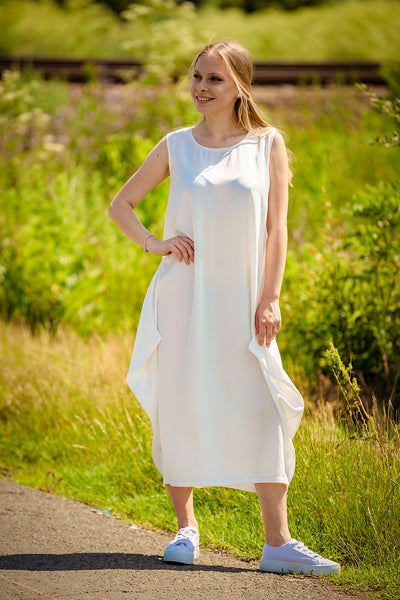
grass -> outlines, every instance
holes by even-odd
[[[394,0],[350,0],[318,7],[304,8],[291,13],[270,9],[251,15],[244,14],[238,10],[218,10],[214,8],[206,8],[189,15],[183,7],[181,11],[171,10],[170,23],[163,22],[164,8],[159,8],[160,15],[141,21],[136,14],[126,21],[120,20],[103,5],[82,0],[78,3],[69,2],[67,11],[51,0],[41,0],[37,2],[7,0],[1,3],[0,14],[0,27],[2,31],[0,51],[4,53],[36,55],[72,56],[124,56],[133,54],[139,57],[146,57],[152,36],[169,55],[171,45],[188,49],[187,60],[193,53],[192,43],[199,47],[208,42],[210,37],[214,39],[226,36],[240,41],[258,58],[307,60],[342,59],[366,59],[397,60],[400,53],[400,39],[398,35],[398,25],[400,18],[400,4]],[[86,23],[83,36],[81,22]],[[165,44],[165,37],[171,44]]]
[[[0,324],[0,428],[1,474],[13,480],[107,509],[122,518],[147,527],[173,531],[176,527],[176,519],[162,481],[151,460],[151,429],[147,418],[124,382],[133,341],[130,336],[108,338],[92,337],[85,343],[70,330],[60,329],[54,338],[44,332],[34,337],[22,326]],[[344,567],[341,574],[332,579],[338,584],[375,590],[380,598],[394,600],[399,595],[400,493],[400,441],[398,429],[382,425],[378,437],[357,433],[350,434],[343,421],[337,420],[325,409],[310,406],[295,440],[297,455],[297,470],[289,493],[289,519],[292,535],[318,551],[341,562]],[[209,547],[229,550],[244,559],[258,558],[263,544],[262,522],[255,494],[221,488],[196,490],[195,499],[203,543]]]
[[[400,17],[398,3],[384,0],[379,2],[351,0],[318,7],[306,7],[290,13],[272,9],[245,16],[237,10],[218,11],[206,9],[199,14],[199,24],[205,28],[211,29],[215,38],[226,37],[236,39],[251,50],[252,54],[258,59],[317,60],[342,59],[346,60],[363,59],[396,59],[396,51],[398,57],[399,39],[395,27],[390,26],[390,20],[394,19],[398,24]]]

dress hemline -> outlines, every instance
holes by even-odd
[[[199,481],[168,481],[164,479],[164,485],[169,485],[173,487],[192,487],[196,488],[209,487],[235,487],[241,489],[240,486],[245,486],[249,487],[259,483],[280,483],[288,486],[289,484],[287,477],[273,477],[267,478],[251,477],[247,479],[243,478],[230,480],[216,481],[207,480]]]

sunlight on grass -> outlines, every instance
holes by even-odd
[[[248,48],[257,59],[286,60],[371,59],[396,59],[396,47],[400,50],[399,39],[393,20],[398,23],[400,16],[398,3],[384,0],[377,2],[351,0],[327,5],[306,7],[290,12],[270,9],[246,15],[235,9],[220,11],[213,9],[203,9],[199,15],[199,23],[213,32],[213,38],[226,37],[236,39]]]
[[[54,338],[44,332],[34,338],[25,327],[0,324],[1,367],[0,374],[1,474],[17,481],[108,509],[122,518],[153,528],[172,530],[176,529],[176,519],[160,476],[151,461],[151,430],[148,419],[124,383],[133,340],[131,336],[102,338],[92,337],[85,343],[70,330],[60,329]],[[400,501],[400,442],[398,429],[389,425],[380,431],[379,444],[376,438],[349,431],[344,421],[339,421],[321,407],[309,405],[308,412],[295,439],[297,454],[297,470],[289,492],[289,520],[293,536],[344,565],[341,575],[333,579],[339,583],[380,589],[381,598],[395,598],[398,588]],[[195,499],[203,543],[210,547],[228,550],[245,559],[259,558],[263,542],[262,522],[255,494],[221,488],[195,490]]]
[[[400,5],[394,0],[351,0],[304,8],[289,12],[272,9],[246,14],[234,9],[219,10],[208,6],[192,14],[184,7],[170,9],[167,20],[161,1],[153,16],[143,19],[133,9],[126,11],[124,19],[120,19],[103,5],[83,0],[62,4],[45,0],[30,2],[26,0],[2,0],[0,11],[0,27],[2,31],[0,51],[4,53],[49,56],[93,56],[102,57],[133,56],[144,59],[155,50],[156,62],[173,61],[172,47],[182,53],[189,63],[193,52],[193,44],[200,48],[210,40],[225,37],[236,39],[247,47],[256,58],[304,60],[348,59],[397,59],[400,54],[400,39],[398,32]],[[81,30],[81,23],[85,23],[85,35]],[[163,49],[157,58],[157,46]]]

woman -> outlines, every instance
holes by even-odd
[[[177,516],[179,531],[164,553],[164,561],[191,564],[199,555],[199,531],[193,508],[193,487],[222,486],[257,492],[261,504],[266,540],[260,565],[261,570],[276,572],[331,573],[340,569],[338,564],[321,557],[290,537],[287,521],[286,496],[295,461],[292,438],[298,427],[304,406],[302,398],[282,368],[275,337],[281,326],[279,298],[286,257],[289,167],[283,136],[264,121],[251,98],[252,62],[249,52],[235,42],[222,41],[205,47],[193,60],[191,95],[201,119],[197,125],[169,133],[152,150],[145,161],[114,198],[109,209],[110,217],[131,240],[163,259],[151,283],[144,302],[127,381],[151,419],[153,430],[153,459],[165,482]],[[133,209],[169,174],[170,188],[163,241],[142,226]]]

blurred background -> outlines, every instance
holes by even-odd
[[[399,179],[400,99],[400,2],[396,0],[201,0],[196,2],[108,0],[102,1],[0,0],[0,62],[4,65],[0,85],[0,323],[2,355],[0,363],[0,445],[2,475],[100,505],[158,528],[173,528],[174,517],[150,457],[151,433],[146,417],[124,383],[143,298],[159,261],[124,237],[106,215],[109,202],[155,144],[169,129],[194,124],[198,118],[189,97],[186,73],[194,54],[205,44],[225,36],[239,41],[251,51],[256,61],[284,62],[373,61],[381,82],[365,88],[356,75],[347,83],[340,72],[327,83],[316,75],[297,84],[255,85],[254,93],[270,123],[282,130],[292,157],[293,185],[290,192],[288,261],[281,299],[283,326],[278,341],[287,371],[306,397],[307,415],[297,439],[299,472],[292,485],[291,521],[303,541],[347,565],[340,581],[381,590],[381,598],[395,598],[398,591],[399,506],[400,310],[400,186]],[[222,491],[199,493],[200,517],[216,513],[214,525],[204,517],[205,541],[248,558],[258,554],[256,534],[262,521],[244,521],[256,510],[247,495]],[[138,208],[139,216],[151,231],[161,237],[169,183],[164,181]],[[84,59],[82,82],[70,81],[65,73],[48,79],[33,69],[32,58]],[[93,59],[137,59],[140,69],[119,68],[120,85],[102,76]],[[29,60],[23,72],[17,67],[21,55]],[[247,527],[253,533],[244,541],[242,534]],[[307,477],[309,463],[313,465],[313,477]]]
[[[82,0],[68,0],[57,2],[50,0],[1,0],[0,5],[1,12],[0,23],[1,28],[0,53],[5,53],[60,56],[135,56],[143,59],[149,52],[158,49],[159,60],[167,50],[167,56],[191,56],[194,44],[197,48],[213,38],[229,37],[237,40],[247,47],[256,59],[374,59],[399,59],[399,2],[395,0],[205,0],[177,3],[172,0],[153,0],[138,2],[127,0],[94,1]]]

